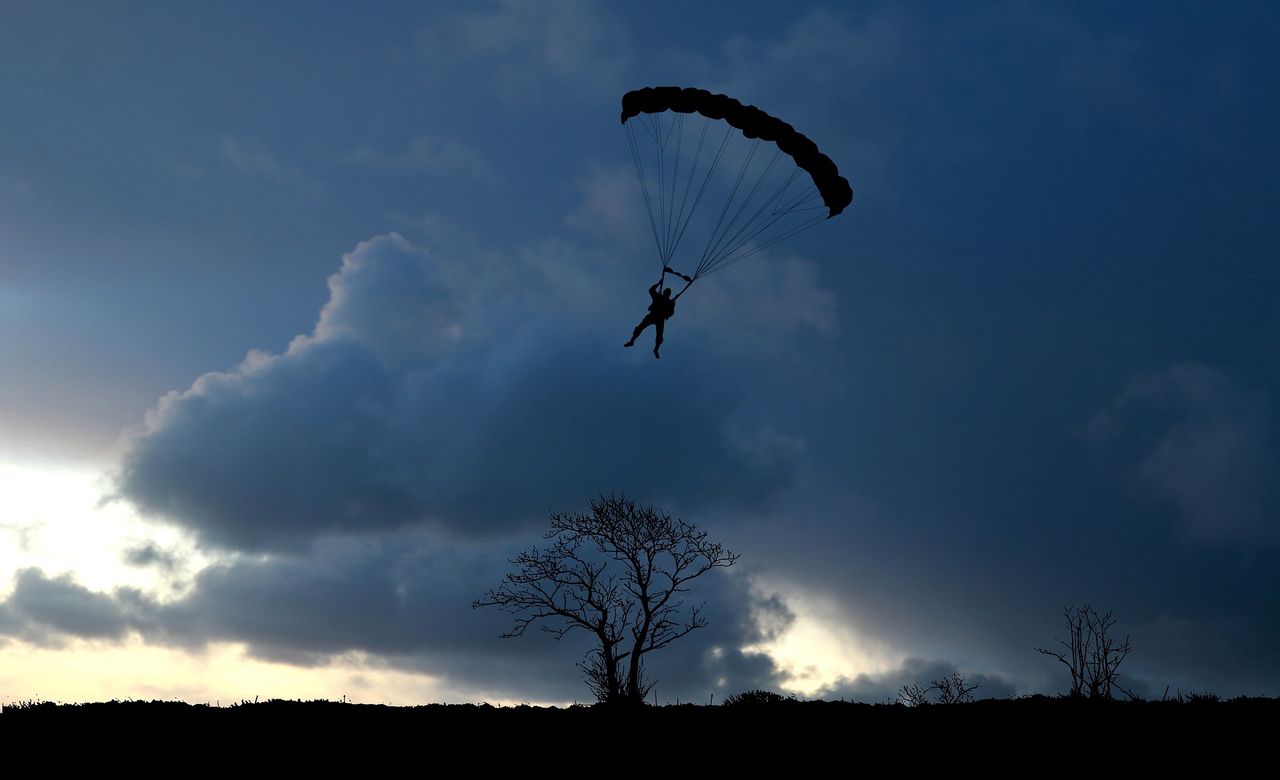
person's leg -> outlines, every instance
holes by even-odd
[[[655,323],[655,341],[654,352],[655,358],[659,358],[659,348],[663,341],[665,320],[657,319]]]
[[[654,323],[653,314],[648,314],[636,327],[633,332],[631,339],[623,345],[629,347],[633,346],[636,339],[646,327]]]

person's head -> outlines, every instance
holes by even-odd
[[[665,288],[663,292],[663,295],[668,298],[670,298],[672,294],[672,292],[671,288]]]

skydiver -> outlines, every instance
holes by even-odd
[[[663,277],[648,290],[652,300],[648,308],[648,313],[634,330],[630,340],[623,345],[628,348],[634,345],[635,340],[646,327],[653,324],[655,328],[655,344],[653,352],[656,359],[660,358],[659,349],[663,339],[665,321],[674,315],[676,301],[689,287],[693,282],[693,278],[673,270],[669,266],[664,268]],[[686,281],[685,287],[673,297],[671,288],[665,288],[660,296],[658,289],[663,283],[668,272]]]

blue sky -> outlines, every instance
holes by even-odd
[[[371,698],[409,689],[424,697],[565,701],[582,694],[572,662],[581,648],[497,640],[502,621],[466,609],[553,510],[581,509],[598,491],[625,490],[704,524],[744,557],[732,576],[706,585],[720,618],[661,669],[671,697],[760,686],[875,698],[910,676],[953,667],[984,676],[989,693],[1059,689],[1062,679],[1032,648],[1053,641],[1062,605],[1087,601],[1114,610],[1136,647],[1127,667],[1135,686],[1278,694],[1279,569],[1275,240],[1277,13],[1269,4],[969,4],[623,5],[513,2],[488,4],[32,5],[7,13],[0,44],[0,457],[18,490],[0,498],[1,696],[28,696],[14,670],[78,680],[63,696],[81,699],[131,683],[179,697],[233,692],[263,662],[308,692],[337,697],[359,677]],[[789,120],[836,161],[856,193],[847,213],[705,281],[681,301],[660,361],[620,346],[644,308],[656,264],[618,110],[624,91],[664,83],[723,91]],[[166,657],[127,681],[66,676],[68,658]],[[191,659],[229,658],[216,686],[190,684]],[[77,474],[84,506],[63,508],[57,475]]]

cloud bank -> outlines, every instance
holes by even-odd
[[[693,509],[710,503],[744,506],[765,502],[789,480],[788,449],[765,446],[733,424],[733,408],[739,395],[733,378],[674,361],[655,366],[617,347],[617,333],[601,334],[530,298],[473,281],[465,264],[440,260],[393,233],[360,244],[329,282],[331,295],[312,334],[297,338],[280,356],[253,352],[233,371],[205,374],[186,391],[169,393],[149,416],[145,430],[133,442],[120,473],[120,494],[143,511],[188,528],[206,545],[241,551],[298,550],[324,534],[356,534],[422,526],[476,538],[509,532],[556,508],[576,506],[594,494],[616,490]]]
[[[153,643],[199,651],[216,642],[242,643],[253,657],[302,665],[322,665],[345,653],[365,653],[376,663],[448,677],[452,685],[492,695],[566,700],[582,697],[581,683],[570,660],[586,651],[585,637],[500,641],[508,616],[469,608],[471,601],[500,580],[513,551],[534,541],[548,510],[573,510],[597,493],[618,490],[689,514],[713,506],[721,519],[738,507],[758,511],[787,485],[802,446],[735,413],[743,377],[723,371],[723,362],[663,359],[620,348],[621,334],[597,332],[603,282],[588,272],[570,289],[548,280],[578,257],[570,246],[553,263],[537,251],[507,264],[488,256],[469,262],[435,256],[394,233],[366,240],[344,258],[312,333],[295,338],[283,353],[252,352],[233,370],[209,373],[161,399],[131,440],[118,475],[117,498],[162,521],[185,528],[218,562],[197,573],[184,594],[167,602],[130,588],[104,594],[34,568],[21,571],[0,613],[2,633],[49,647],[73,638],[113,642],[135,634]],[[699,698],[742,688],[778,686],[779,671],[767,655],[742,650],[765,640],[791,619],[779,601],[754,594],[747,578],[716,573],[699,582],[693,596],[706,600],[710,625],[660,654],[651,665],[666,697]],[[127,550],[126,563],[173,573],[183,563],[151,542]],[[824,300],[810,268],[788,275],[783,300]],[[833,320],[818,306],[789,326],[830,330]],[[695,318],[687,338],[705,341],[709,327]]]

